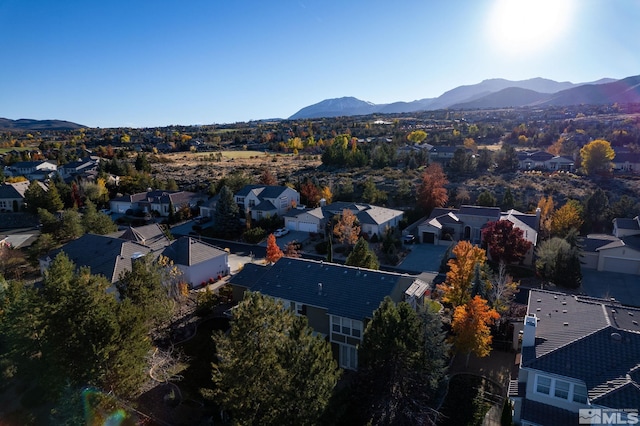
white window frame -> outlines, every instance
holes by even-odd
[[[351,319],[334,315],[331,315],[331,332],[337,334],[354,338],[361,339],[363,332],[363,326],[362,321],[353,320]],[[337,330],[333,328],[337,326]]]
[[[535,393],[556,399],[581,404],[588,404],[588,392],[584,385],[553,377],[542,374],[536,374],[535,378],[534,389]],[[549,380],[549,393],[542,392],[538,390],[539,382],[542,379]],[[557,385],[560,383],[568,385],[568,390],[559,390]],[[576,388],[581,388],[586,391],[582,394],[576,393]],[[566,397],[559,396],[557,392],[566,393]],[[578,399],[582,396],[584,396],[584,400]]]

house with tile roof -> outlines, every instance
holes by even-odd
[[[60,176],[65,180],[68,180],[78,176],[83,176],[92,171],[97,172],[98,166],[100,161],[100,157],[86,157],[60,166],[57,171]]]
[[[174,213],[184,206],[191,208],[195,208],[199,201],[203,201],[204,197],[192,192],[184,191],[175,191],[153,190],[150,191],[117,197],[110,200],[110,211],[118,213],[125,213],[128,209],[140,210],[146,213],[156,212],[161,216],[168,217],[170,210],[170,206],[173,206]]]
[[[519,170],[542,170],[548,168],[548,162],[554,158],[554,155],[544,151],[526,152],[528,151],[520,151],[516,153],[519,163]]]
[[[544,163],[546,169],[552,171],[574,171],[575,167],[575,161],[571,158],[563,156],[555,156]]]
[[[253,220],[258,220],[276,215],[282,216],[291,208],[300,204],[300,194],[295,190],[286,186],[252,185],[247,185],[234,194],[234,200],[238,205],[240,210],[245,215],[249,214]]]
[[[341,368],[356,370],[358,365],[357,353],[366,325],[375,311],[386,296],[397,302],[407,299],[417,303],[423,303],[431,283],[423,282],[419,277],[296,258],[283,257],[272,265],[264,266],[249,263],[228,282],[232,285],[234,301],[241,301],[245,291],[259,292],[270,296],[283,303],[284,308],[289,309],[298,315],[305,315],[314,332],[323,336],[331,343],[335,355]]]
[[[589,234],[581,241],[582,251],[582,263],[584,268],[602,271],[617,272],[640,275],[640,217],[636,216],[634,219],[624,218],[615,218],[613,221],[613,235],[595,234]]]
[[[190,237],[183,237],[173,241],[169,240],[159,225],[154,224],[136,228],[130,227],[122,231],[107,235],[86,234],[45,255],[39,259],[40,269],[43,274],[50,265],[52,261],[60,252],[64,252],[78,267],[89,266],[91,273],[102,275],[111,283],[115,284],[123,272],[131,269],[132,262],[137,258],[147,255],[157,258],[161,255],[168,257],[182,271],[184,281],[194,287],[211,278],[228,275],[230,271],[227,252],[216,247]],[[110,291],[116,291],[113,285]]]
[[[638,320],[640,309],[624,306],[614,300],[600,299],[534,289],[529,292],[528,309],[522,334],[522,347],[518,378],[510,383],[508,396],[514,404],[514,424],[526,426],[561,426],[579,424],[579,409],[603,409],[609,412],[640,408],[640,327]]]

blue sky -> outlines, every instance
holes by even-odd
[[[435,97],[459,85],[474,84],[488,78],[526,79],[540,76],[560,81],[585,82],[607,77],[620,78],[640,74],[640,0],[403,0],[398,2],[369,0],[276,0],[270,1],[228,0],[0,0],[0,118],[64,119],[92,127],[147,127],[177,124],[208,124],[288,117],[301,108],[328,98],[351,96],[378,104]]]

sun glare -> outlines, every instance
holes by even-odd
[[[544,50],[559,39],[567,29],[570,23],[574,5],[574,0],[496,0],[492,9],[488,23],[489,38],[493,46],[502,52],[511,54],[528,53]]]

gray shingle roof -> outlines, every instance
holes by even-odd
[[[232,284],[242,286],[252,291],[257,291],[270,296],[294,301],[308,305],[325,308],[329,314],[360,320],[370,318],[385,297],[392,294],[404,275],[302,259],[282,258],[272,266],[260,267],[249,264],[230,280]],[[406,286],[411,286],[412,280],[406,280]],[[319,283],[322,283],[322,290],[319,294]]]
[[[521,416],[522,420],[526,420],[540,425],[549,426],[556,426],[579,425],[579,416],[577,412],[573,412],[553,406],[534,401],[524,398],[522,407]]]
[[[176,264],[188,266],[195,265],[226,254],[224,251],[210,244],[190,237],[182,237],[177,240],[173,241],[171,245],[164,250],[162,254],[170,258]]]
[[[79,238],[68,243],[64,246],[49,253],[48,256],[52,259],[61,251],[65,252],[69,259],[75,263],[77,267],[86,266],[90,268],[92,274],[99,274],[104,276],[111,282],[116,282],[121,272],[131,268],[131,258],[138,253],[145,254],[152,252],[150,248],[138,243],[111,237],[91,234],[85,234]]]
[[[287,188],[286,186],[266,185],[246,185],[233,195],[244,197],[248,195],[249,193],[253,191],[258,194],[260,199],[269,198],[278,198]]]
[[[252,208],[252,210],[257,211],[272,211],[277,210],[277,209],[271,201],[266,200],[262,200],[259,204]]]
[[[607,300],[569,295],[532,289],[529,296],[528,313],[538,316],[535,347],[522,347],[522,366],[534,369],[577,379],[586,382],[590,400],[595,401],[609,395],[608,403],[635,401],[631,407],[640,407],[640,392],[637,388],[638,383],[633,381],[631,373],[640,370],[640,327],[636,318],[640,317],[640,309],[623,306]],[[630,383],[635,385],[621,392],[619,398],[613,398],[612,391],[628,385]],[[611,408],[629,408],[629,406],[607,405]]]
[[[614,221],[618,229],[633,230],[640,231],[640,222],[637,217],[633,219],[627,218],[615,218]]]
[[[462,205],[456,214],[461,215],[487,216],[494,217],[496,221],[500,218],[501,212],[499,207],[486,207],[480,206]]]

